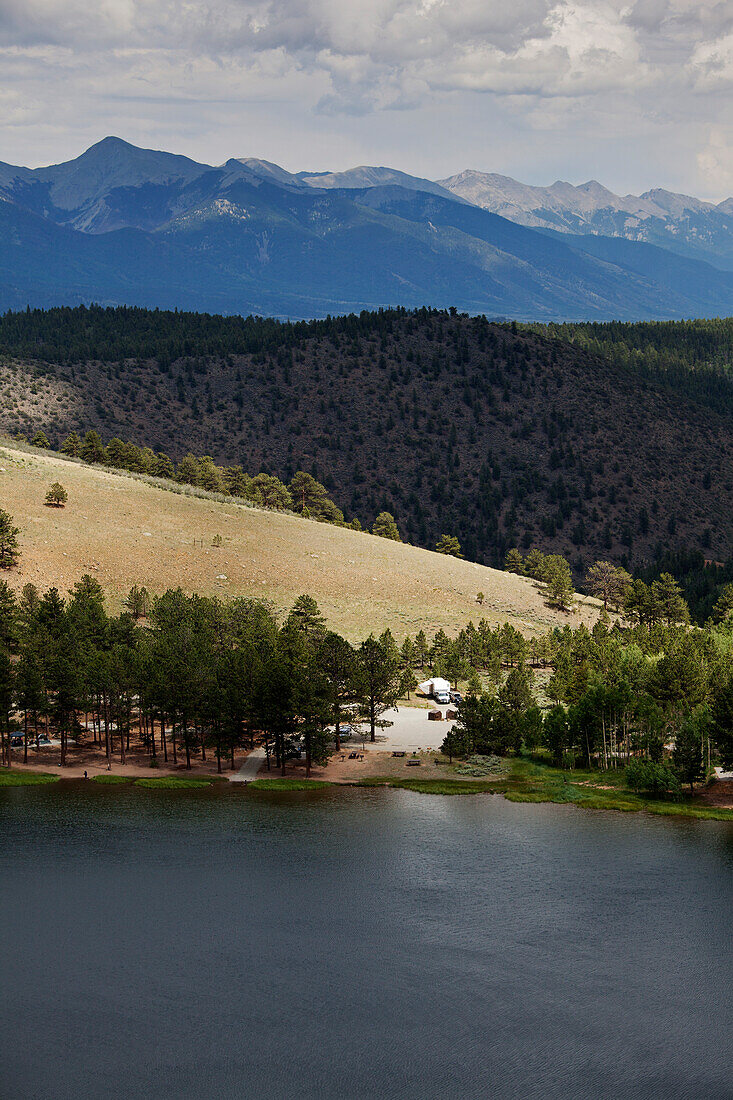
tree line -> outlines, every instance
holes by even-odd
[[[60,738],[61,764],[66,764],[69,743],[85,733],[111,760],[114,753],[123,765],[135,735],[145,744],[152,760],[191,765],[192,756],[214,753],[219,771],[227,758],[233,768],[235,750],[261,740],[281,768],[296,744],[303,747],[308,772],[312,762],[325,763],[347,721],[358,723],[373,741],[384,722],[382,715],[408,687],[397,647],[389,631],[355,646],[327,628],[312,597],[300,597],[281,626],[266,603],[244,598],[227,601],[170,590],[152,601],[144,588],[134,586],[120,615],[108,615],[101,585],[86,574],[65,598],[53,587],[42,593],[28,583],[18,598],[5,582],[0,582],[0,729],[5,764],[11,763],[10,731],[22,730],[24,762],[30,747],[51,730]]]
[[[195,456],[189,452],[177,464],[166,454],[114,437],[105,445],[99,433],[92,428],[81,437],[75,430],[69,433],[60,445],[60,452],[89,464],[150,476],[246,501],[257,506],[278,511],[289,511],[301,516],[359,531],[364,529],[356,516],[347,523],[343,513],[328,495],[327,489],[309,473],[301,470],[296,472],[287,484],[276,476],[262,472],[251,476],[240,465],[218,466],[211,456]],[[402,540],[393,514],[383,511],[377,515],[371,527],[372,534],[398,541]],[[460,555],[460,547],[455,539],[444,535],[438,552]],[[52,446],[45,432],[40,430],[30,438],[31,445],[47,449]]]
[[[596,561],[586,572],[583,584],[585,590],[602,601],[604,612],[611,610],[623,614],[629,620],[651,628],[660,622],[686,624],[693,619],[682,586],[672,574],[659,568],[649,567],[635,578],[624,568],[607,561]],[[516,547],[507,552],[504,565],[505,570],[543,582],[542,590],[549,604],[567,611],[573,607],[574,589],[570,565],[561,555],[546,554],[534,547],[524,557]],[[721,583],[729,573],[725,566],[705,565],[700,554],[689,555],[700,566],[705,585],[705,602],[698,600],[696,605],[697,621],[701,621],[701,608],[707,608],[706,619],[713,623],[729,622],[733,614],[733,581]]]
[[[598,622],[592,630],[566,627],[529,640],[509,624],[470,623],[452,639],[441,629],[429,641],[423,630],[397,644],[389,630],[354,645],[328,628],[313,598],[301,595],[281,625],[266,602],[241,598],[227,601],[170,590],[155,599],[135,585],[121,614],[108,614],[99,582],[85,575],[65,599],[54,587],[42,593],[29,583],[18,596],[0,581],[0,732],[5,763],[11,763],[10,733],[21,730],[23,756],[50,729],[60,738],[62,763],[66,762],[69,743],[83,734],[124,764],[132,739],[140,739],[154,764],[215,755],[219,771],[239,748],[261,742],[280,768],[295,749],[305,754],[307,771],[340,747],[340,733],[349,724],[373,739],[389,723],[384,714],[417,688],[417,670],[445,677],[465,690],[456,725],[442,746],[449,757],[546,751],[559,767],[627,767],[645,789],[674,791],[681,781],[691,785],[705,776],[715,759],[733,767],[733,616],[717,627],[691,628],[676,622]]]
[[[543,688],[542,707],[538,702],[533,670],[521,655],[502,685],[477,692],[469,692],[459,711],[459,720],[443,746],[444,752],[461,756],[546,751],[558,767],[628,768],[628,784],[653,793],[677,793],[682,782],[691,785],[705,778],[715,761],[733,767],[733,618],[720,627],[697,629],[663,623],[625,626],[599,621],[591,632],[586,627],[558,629],[536,642],[525,643],[525,653],[537,655],[538,647],[552,672]]]

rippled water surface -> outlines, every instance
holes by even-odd
[[[0,790],[0,1030],[0,1092],[4,1098],[400,1097],[731,1098],[733,1094],[731,903],[733,899],[733,828],[728,824],[585,812],[565,807],[512,805],[497,797],[432,797],[396,791],[342,790],[289,795],[145,791],[64,783],[55,787]]]

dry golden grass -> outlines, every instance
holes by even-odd
[[[10,512],[21,529],[21,563],[7,577],[16,590],[28,582],[66,592],[86,572],[97,578],[118,607],[133,583],[145,585],[153,594],[180,585],[185,591],[224,596],[246,595],[269,599],[279,613],[288,609],[301,592],[315,597],[330,625],[354,640],[390,627],[397,638],[423,629],[429,634],[441,627],[450,633],[483,616],[493,624],[509,621],[529,636],[559,624],[594,623],[598,614],[598,602],[583,598],[576,612],[566,615],[547,609],[535,584],[523,578],[368,535],[226,501],[176,493],[131,476],[82,465],[53,454],[23,449],[6,442],[0,446],[0,506]],[[68,489],[69,503],[63,510],[44,506],[45,491],[56,479]],[[475,602],[479,590],[486,594],[483,608]],[[216,534],[224,540],[220,549],[211,545]]]

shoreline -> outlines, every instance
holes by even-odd
[[[637,812],[696,820],[733,821],[733,782],[718,780],[679,801],[644,798],[620,785],[618,773],[561,772],[547,765],[516,758],[507,761],[506,773],[494,778],[482,779],[446,774],[439,776],[409,776],[402,774],[328,775],[328,768],[318,769],[319,775],[306,778],[301,769],[290,765],[290,775],[283,776],[260,770],[256,778],[241,783],[226,775],[197,768],[165,771],[130,765],[123,772],[100,769],[86,780],[96,787],[135,787],[140,789],[218,791],[244,788],[245,792],[266,793],[310,792],[341,787],[356,788],[386,788],[424,794],[451,796],[499,794],[511,802],[520,803],[568,805],[585,810],[610,810],[618,812]],[[0,771],[0,788],[77,784],[85,782],[82,766],[72,765],[60,772],[48,772],[38,765],[18,766]],[[722,803],[709,796],[722,795]],[[374,752],[375,757],[388,755]]]

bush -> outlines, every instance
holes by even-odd
[[[50,487],[45,498],[45,504],[54,507],[64,507],[68,499],[68,494],[65,488],[58,482],[54,482]]]
[[[629,789],[655,797],[661,797],[667,794],[677,797],[680,792],[680,784],[675,770],[667,765],[646,760],[637,760],[630,763],[626,769],[626,779]]]
[[[500,757],[493,755],[488,756],[484,755],[475,754],[468,757],[464,763],[455,768],[456,774],[465,775],[478,778],[484,776],[494,774],[501,774],[503,771],[503,764]]]

